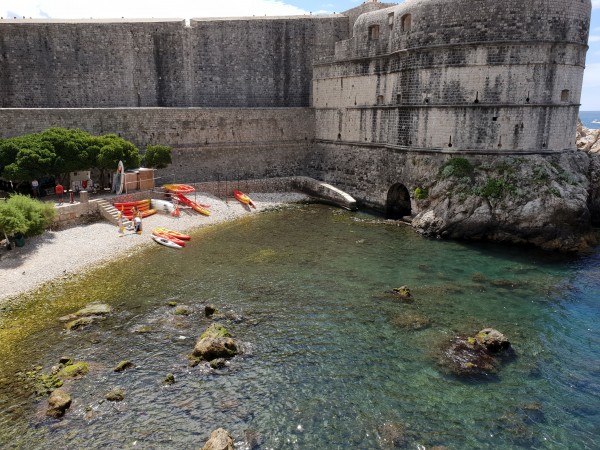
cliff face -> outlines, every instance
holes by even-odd
[[[596,244],[591,228],[595,204],[589,200],[598,197],[592,187],[592,176],[597,177],[599,164],[585,153],[576,151],[554,155],[506,156],[491,159],[479,156],[450,158],[440,165],[437,180],[426,188],[428,193],[427,198],[415,201],[420,209],[413,221],[413,226],[424,235],[458,239],[488,240],[518,244],[531,244],[545,249],[567,251],[579,251]]]
[[[593,154],[600,153],[600,129],[590,129],[584,126],[579,119],[577,126],[577,148],[579,149]]]

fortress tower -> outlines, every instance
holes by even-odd
[[[315,63],[313,86],[313,102],[316,109],[316,139],[322,143],[379,146],[407,151],[497,153],[541,153],[575,149],[575,133],[587,47],[591,8],[591,0],[502,0],[408,0],[402,4],[361,15],[356,22],[350,39],[336,43],[334,57]]]

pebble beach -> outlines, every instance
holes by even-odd
[[[0,306],[19,295],[34,289],[52,280],[63,278],[67,279],[120,257],[126,256],[150,246],[158,245],[151,238],[152,229],[162,227],[181,232],[189,232],[202,227],[216,224],[255,214],[287,204],[305,202],[310,198],[303,194],[291,192],[283,193],[249,193],[257,208],[250,208],[232,198],[224,200],[209,194],[197,193],[197,202],[210,205],[211,216],[203,216],[190,209],[182,209],[178,218],[162,214],[155,214],[143,219],[143,233],[139,235],[127,229],[121,238],[115,225],[103,220],[55,231],[46,231],[42,235],[27,239],[24,247],[16,247],[9,251],[4,248],[0,251]],[[170,249],[165,247],[165,251],[179,251]]]

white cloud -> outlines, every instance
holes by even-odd
[[[588,63],[584,73],[583,90],[581,98],[581,104],[582,102],[581,110],[585,111],[594,110],[600,110],[600,63]]]
[[[152,18],[175,18],[220,17],[263,15],[275,16],[280,15],[299,15],[309,13],[300,8],[288,4],[281,0],[230,0],[223,2],[208,0],[177,0],[161,1],[151,0],[147,1],[141,0],[104,0],[96,2],[69,0],[3,0],[0,16],[7,18],[13,17],[70,19],[87,18]]]
[[[588,42],[600,42],[600,35],[590,35],[589,38]]]
[[[600,9],[600,0],[592,0],[592,8],[595,9]]]

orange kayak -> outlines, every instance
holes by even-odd
[[[153,235],[167,239],[172,242],[183,247],[184,245],[185,247],[185,241],[177,238],[166,233],[159,231],[159,229],[154,229],[152,232]]]
[[[166,184],[162,186],[167,190],[171,192],[178,193],[187,193],[194,192],[195,188],[189,185],[181,184]]]
[[[180,202],[190,207],[199,213],[208,216],[210,215],[210,211],[203,206],[191,200],[181,193],[177,193],[177,197]]]
[[[185,240],[190,240],[191,236],[174,231],[169,229],[163,228],[157,228],[153,231],[157,231],[174,237],[178,239]]]
[[[253,202],[247,195],[242,192],[238,190],[234,190],[233,193],[234,193],[234,197],[240,202],[244,204],[246,204],[256,208],[255,204]]]

